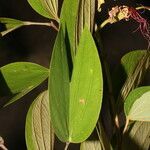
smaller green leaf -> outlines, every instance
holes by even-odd
[[[25,129],[26,137],[27,149],[30,150],[53,150],[54,144],[54,134],[50,121],[50,116],[49,103],[48,92],[46,91],[42,93],[37,97],[37,98],[32,104],[28,112],[26,122],[26,131]]]
[[[45,17],[50,19],[54,19],[58,21],[59,19],[57,15],[58,9],[58,0],[28,0],[29,3],[34,10],[41,15]]]
[[[102,150],[102,147],[100,141],[83,141],[85,142],[81,143],[80,150]]]
[[[36,87],[45,80],[48,76],[49,70],[37,64],[26,62],[19,62],[15,63],[12,63],[7,65],[0,68],[0,96],[13,96],[13,97],[6,105],[10,104],[15,101],[17,100],[29,92]]]
[[[0,31],[2,37],[3,36],[15,30],[16,29],[17,29],[23,26],[24,24],[22,21],[14,19],[8,18],[0,18],[0,23],[4,25],[4,30],[2,31]]]
[[[126,116],[129,120],[144,121],[150,121],[150,86],[144,86],[146,87],[141,87],[137,88],[131,92],[130,93],[126,99],[125,101],[124,108]]]

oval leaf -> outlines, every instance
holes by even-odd
[[[58,21],[59,20],[57,15],[58,7],[58,0],[28,0],[29,3],[34,10],[41,15],[45,17],[50,19],[54,19]]]
[[[65,44],[63,33],[60,28],[55,44],[51,61],[50,69],[49,87],[50,103],[51,117],[53,125],[55,132],[59,139],[65,142],[72,142],[76,143],[84,141],[90,135],[94,128],[96,124],[99,114],[101,106],[102,97],[103,85],[102,75],[100,62],[97,50],[94,42],[90,33],[87,28],[84,30],[79,46],[75,61],[71,82],[69,85],[69,75],[68,62]]]
[[[81,142],[88,138],[96,125],[96,123],[98,119],[102,101],[103,85],[102,73],[100,61],[96,46],[95,45],[94,41],[90,32],[87,28],[85,28],[81,36],[81,38],[77,52],[75,59],[74,67],[70,87],[70,93],[69,114],[69,140],[70,142],[74,142],[76,143]]]
[[[3,24],[4,28],[4,30],[0,31],[2,37],[3,36],[4,36],[9,33],[23,26],[24,24],[25,23],[19,20],[8,18],[0,18],[0,23]]]
[[[54,144],[54,135],[52,127],[50,121],[49,107],[49,103],[48,92],[46,91],[42,93],[37,97],[37,98],[32,104],[28,112],[26,122],[26,128],[25,133],[26,131],[26,137],[27,149],[30,150],[53,150]]]
[[[7,65],[0,68],[0,96],[9,96],[7,95],[13,96],[11,95],[15,96],[7,103],[7,105],[17,100],[39,85],[41,83],[48,77],[49,70],[37,64],[26,62],[18,62],[16,63],[12,63]]]
[[[125,111],[126,115],[129,120],[146,121],[150,121],[150,86],[144,86],[146,87],[141,87],[137,88],[130,93],[126,99],[124,106]]]

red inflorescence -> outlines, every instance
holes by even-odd
[[[139,27],[138,28],[141,32],[143,36],[148,42],[148,50],[150,47],[150,25],[148,21],[141,16],[135,8],[131,7],[129,7],[129,14],[131,18],[135,20],[135,21],[139,23]]]

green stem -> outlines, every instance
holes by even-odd
[[[25,23],[23,24],[28,26],[31,25],[36,25],[40,26],[38,25],[42,26],[46,26],[51,27],[55,29],[57,32],[59,30],[56,26],[52,21],[50,22],[44,22],[46,23],[40,22],[36,22],[26,21],[22,23]]]

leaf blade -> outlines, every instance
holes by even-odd
[[[102,98],[103,86],[103,82],[100,62],[96,47],[92,37],[88,29],[86,28],[85,28],[81,37],[81,41],[80,42],[75,60],[74,68],[70,86],[70,102],[69,131],[70,131],[69,136],[70,141],[77,143],[80,142],[84,141],[90,135],[94,128],[96,124],[99,114],[101,106]]]
[[[68,135],[69,137],[68,128],[68,117],[69,97],[69,72],[66,48],[65,41],[62,29],[61,27],[60,30],[58,33],[54,47],[51,61],[50,66],[50,70],[49,87],[50,107],[51,113],[51,117],[54,129],[56,134],[61,141],[68,141]]]
[[[9,33],[23,26],[24,24],[22,21],[15,19],[10,18],[6,18],[0,17],[0,23],[4,25],[5,29],[6,30],[0,31],[2,37],[3,36],[4,36]]]
[[[13,97],[6,105],[10,104],[15,101],[17,100],[39,85],[41,83],[48,77],[48,74],[49,70],[37,64],[26,62],[15,62],[17,63],[12,63],[4,66],[0,68],[0,89],[0,95],[3,96],[9,96],[7,95],[13,96]]]
[[[28,2],[35,11],[41,15],[45,17],[50,19],[54,19],[58,21],[59,20],[57,15],[58,7],[58,1],[56,0],[28,0]]]
[[[126,99],[124,106],[124,108],[126,116],[129,120],[144,121],[150,121],[150,114],[149,116],[150,108],[150,101],[149,103],[150,95],[150,86],[144,86],[146,87],[141,87],[137,88],[130,93]]]
[[[34,150],[32,149],[41,150],[53,150],[54,142],[54,135],[53,130],[50,123],[49,105],[48,96],[48,92],[46,91],[42,93],[41,93],[31,105],[27,115],[26,124],[26,141],[28,150]]]

